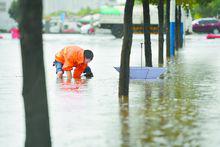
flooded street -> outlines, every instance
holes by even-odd
[[[220,87],[220,40],[216,39],[207,40],[205,35],[194,35],[186,36],[184,49],[179,49],[174,59],[168,62],[165,60],[164,66],[168,70],[159,81],[130,81],[130,87],[129,100],[119,100],[118,95],[118,87],[119,73],[112,67],[120,65],[120,56],[122,45],[122,39],[115,39],[111,34],[99,34],[92,36],[76,34],[73,35],[69,34],[62,35],[56,34],[44,34],[44,57],[47,85],[47,93],[49,105],[50,124],[52,141],[53,147],[124,147],[167,146],[185,146],[218,147],[220,144]],[[0,134],[0,146],[5,147],[23,147],[25,138],[25,123],[22,93],[22,70],[19,41],[10,39],[9,34],[3,34],[5,38],[0,40],[0,58],[1,62],[0,67]],[[70,83],[63,81],[57,81],[55,73],[55,69],[52,65],[55,53],[67,45],[78,45],[85,49],[92,49],[94,52],[94,59],[90,65],[94,74],[94,78],[90,79],[84,79]],[[131,66],[141,66],[140,55],[141,51],[140,44],[143,40],[143,35],[134,35],[131,56]],[[152,34],[152,44],[153,66],[158,67],[158,53],[157,36]]]

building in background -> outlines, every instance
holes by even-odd
[[[80,9],[89,7],[89,8],[93,9],[98,8],[103,5],[114,5],[118,3],[120,1],[124,1],[122,0],[43,0],[44,8],[44,15],[47,15],[53,12],[60,11],[58,10],[63,10],[73,12],[78,12]]]

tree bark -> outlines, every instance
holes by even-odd
[[[159,44],[158,42],[159,46],[159,53],[158,51],[159,55],[158,53],[159,64],[163,64],[163,47],[164,39],[163,35],[164,27],[164,2],[163,0],[159,0],[158,7],[158,11],[159,27]]]
[[[166,57],[168,57],[169,59],[170,55],[170,0],[167,0],[166,3]]]
[[[180,28],[179,19],[179,14],[178,7],[176,4],[175,11],[175,34],[176,38],[175,41],[175,49],[178,50],[179,48],[179,44],[180,44],[179,42],[180,38],[179,40],[180,34],[179,36],[180,32]]]
[[[179,20],[179,48],[182,48],[183,46],[183,41],[181,27],[181,19],[182,15],[181,6],[181,5],[177,7],[179,7],[178,11],[180,12],[178,12],[179,18],[178,16]]]
[[[131,50],[133,33],[132,26],[132,16],[133,12],[134,0],[126,0],[125,8],[124,13],[124,35],[122,48],[121,55],[120,73],[119,82],[119,97],[128,96],[129,90],[129,72],[130,58],[130,54]]]
[[[143,14],[144,18],[144,37],[145,53],[145,66],[152,67],[152,55],[151,44],[150,29],[150,15],[149,0],[143,0],[143,12],[144,16]]]
[[[51,147],[51,141],[49,123],[48,109],[45,76],[44,62],[43,57],[42,32],[42,0],[20,0],[21,17],[21,21],[19,25],[20,30],[21,34],[21,39],[20,41],[21,45],[21,49],[23,72],[23,93],[22,91],[24,102],[25,111],[26,129],[26,134],[25,147]]]

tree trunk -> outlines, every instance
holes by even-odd
[[[119,98],[119,108],[120,112],[119,114],[120,118],[121,130],[121,147],[129,147],[130,143],[130,134],[129,119],[129,98],[127,97],[121,97],[123,98]],[[128,123],[125,123],[126,122]]]
[[[134,0],[126,0],[125,8],[124,13],[124,35],[122,48],[121,55],[120,73],[119,82],[119,97],[128,96],[129,90],[129,72],[130,58],[130,54],[131,50],[133,33],[132,26],[132,16],[133,12]]]
[[[170,55],[170,0],[167,0],[166,3],[166,57],[168,57],[169,59]]]
[[[178,7],[176,4],[175,11],[175,37],[176,35],[175,44],[175,49],[178,50],[179,48],[179,41],[180,39],[179,40],[180,34],[179,36],[180,30],[180,29],[179,25],[180,27],[179,22],[179,14]]]
[[[178,16],[179,20],[179,48],[182,48],[183,46],[183,42],[182,33],[183,33],[181,29],[181,24],[182,26],[181,21],[181,16],[182,18],[181,14],[182,15],[181,7],[180,5],[178,10],[179,12],[178,11],[179,18]]]
[[[48,108],[47,101],[46,85],[45,78],[45,74],[43,56],[42,33],[42,0],[20,0],[21,4],[20,3],[21,15],[21,21],[19,26],[21,33],[21,39],[20,41],[21,45],[21,49],[23,72],[23,93],[22,91],[24,102],[25,111],[26,129],[26,134],[25,147],[51,147],[51,142],[49,124]]]
[[[181,37],[182,39],[181,34],[181,6],[176,6],[176,34],[177,32],[176,37],[177,35],[176,43],[176,47],[177,49],[181,48]]]
[[[145,53],[145,66],[152,67],[152,57],[151,44],[150,29],[150,15],[149,0],[143,0],[143,6],[144,22],[144,37]]]
[[[159,64],[163,64],[163,46],[164,40],[163,33],[164,29],[163,31],[164,27],[164,6],[163,8],[164,4],[163,0],[159,0],[158,7],[158,11],[159,27],[159,44],[158,42],[159,46],[159,53],[158,51],[159,55],[158,53]]]

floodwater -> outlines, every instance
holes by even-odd
[[[186,36],[184,48],[179,50],[176,54],[175,58],[168,62],[165,60],[164,67],[167,67],[167,71],[160,80],[152,81],[130,81],[130,88],[129,99],[118,99],[118,84],[119,74],[114,70],[113,66],[120,66],[120,54],[122,43],[122,39],[116,39],[109,34],[98,34],[93,36],[81,35],[77,34],[73,35],[46,34],[44,37],[44,57],[46,72],[47,86],[52,144],[55,147],[125,147],[129,146],[133,147],[160,146],[185,146],[218,147],[220,144],[220,80],[220,40],[216,39],[211,40],[207,40],[205,35],[194,35]],[[3,34],[4,38],[0,40],[0,58],[1,62],[0,67],[0,133],[0,146],[5,147],[23,147],[25,138],[25,125],[22,92],[22,76],[19,40],[12,40],[8,34]],[[65,46],[75,44],[87,49],[93,49],[95,56],[90,65],[95,76],[94,78],[88,80],[84,79],[70,83],[63,81],[57,81],[55,74],[55,70],[52,64],[56,52]],[[141,54],[140,43],[143,42],[143,35],[134,35],[133,44],[131,54],[131,66],[141,66]],[[152,36],[153,66],[158,67],[157,49],[157,35]]]

